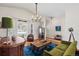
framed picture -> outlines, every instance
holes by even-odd
[[[61,26],[56,26],[55,29],[57,31],[61,31]]]

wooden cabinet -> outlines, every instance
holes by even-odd
[[[22,56],[23,55],[23,51],[24,43],[26,42],[21,42],[23,43],[20,43],[12,45],[0,45],[0,56]]]

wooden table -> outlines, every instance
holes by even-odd
[[[61,40],[57,40],[53,38],[46,38],[52,40],[52,44],[53,43],[57,45],[60,45],[61,44]]]
[[[52,43],[52,41],[50,40],[37,40],[32,43],[31,44],[33,47],[34,48],[31,50],[35,51],[33,50],[41,51],[46,48],[48,44]]]
[[[58,40],[52,39],[52,43],[57,44],[55,45],[60,45],[61,44],[61,40]]]
[[[39,48],[46,47],[48,44],[53,43],[57,45],[60,45],[62,43],[60,42],[62,41],[58,40],[47,38],[48,39],[44,40],[37,39],[32,42],[27,42],[26,41],[25,46],[32,45],[33,46],[33,50],[36,49],[38,50]]]
[[[39,40],[35,41],[32,43],[31,44],[36,47],[38,48],[41,47],[50,43],[52,43],[52,40]]]
[[[61,44],[61,40],[56,40],[52,38],[47,38],[47,42],[43,43],[41,42],[46,40],[42,40],[36,39],[32,42],[27,42],[26,41],[25,46],[31,45],[31,44],[37,47],[43,46],[44,45],[50,42],[55,43],[53,44],[60,45]]]
[[[25,42],[20,42],[22,43],[14,43],[10,45],[6,45],[0,44],[0,56],[22,56],[23,54],[23,49]]]

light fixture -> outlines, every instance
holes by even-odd
[[[70,42],[71,38],[72,37],[75,42],[75,38],[73,34],[74,29],[71,27],[68,29],[70,33],[69,40]]]
[[[38,15],[38,3],[35,3],[35,7],[36,11],[34,16],[32,16],[32,20],[36,22],[40,20],[41,18],[42,17]]]
[[[7,38],[8,36],[8,29],[13,27],[12,19],[9,17],[2,17],[2,28],[6,28],[7,29],[6,36]]]

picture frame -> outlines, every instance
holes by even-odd
[[[57,31],[61,31],[61,26],[55,26],[55,30]]]

